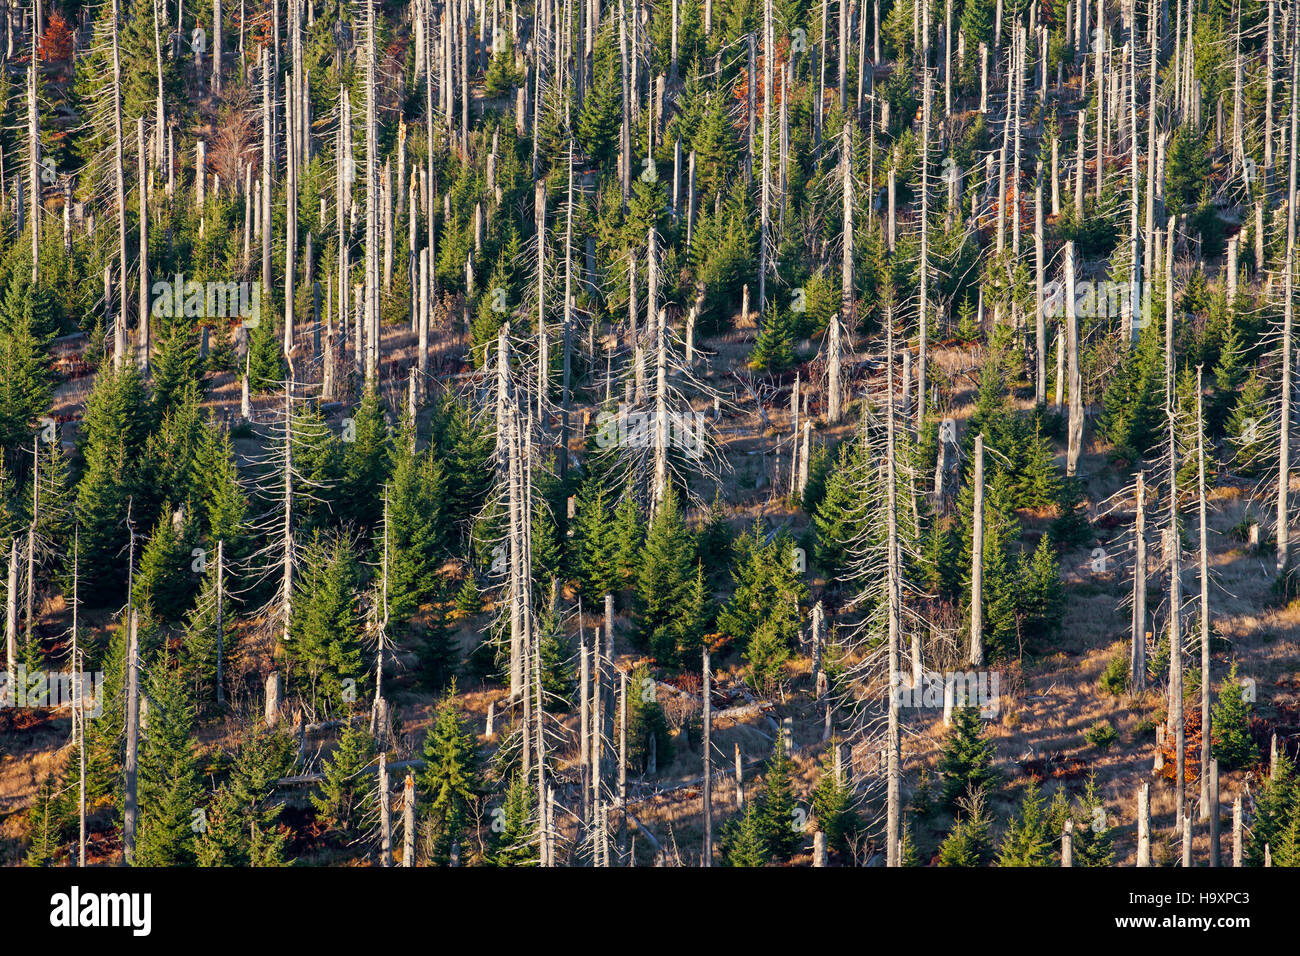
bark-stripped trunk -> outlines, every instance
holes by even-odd
[[[40,217],[41,209],[41,189],[39,169],[40,155],[40,143],[38,123],[37,88],[38,52],[38,33],[34,30],[32,36],[31,59],[28,72],[27,107],[28,131],[28,176],[30,185],[32,278],[34,287],[39,280],[39,243],[41,227]]]
[[[281,641],[288,643],[292,606],[292,596],[294,561],[292,529],[293,475],[292,452],[292,408],[291,399],[293,374],[291,369],[285,387],[284,409],[285,423],[284,452],[282,539],[281,544],[282,556],[281,607],[282,624]]]
[[[1280,398],[1280,420],[1276,544],[1276,569],[1279,574],[1287,573],[1289,558],[1289,536],[1290,430],[1292,411],[1292,344],[1294,309],[1294,261],[1296,250],[1296,222],[1298,121],[1300,117],[1300,54],[1300,18],[1293,13],[1295,24],[1293,35],[1292,86],[1288,173],[1287,233],[1286,258],[1284,269],[1284,312],[1282,354],[1282,374]]]
[[[123,856],[125,865],[130,866],[134,864],[138,807],[137,802],[137,786],[139,723],[139,680],[138,611],[132,607],[130,612],[127,657],[126,714],[126,735],[124,769],[124,801],[122,837],[123,841]]]
[[[17,642],[19,549],[17,536],[11,538],[10,560],[9,558],[6,599],[6,663],[7,685],[10,689],[16,687],[16,670],[18,661]]]
[[[414,777],[408,772],[405,778],[403,789],[403,836],[402,867],[414,867],[416,852],[416,818],[415,809],[416,805]]]
[[[216,589],[216,699],[218,707],[225,707],[224,678],[224,540],[219,538],[217,546]]]
[[[378,148],[376,99],[377,41],[375,17],[375,0],[366,0],[366,50],[365,73],[366,103],[365,214],[366,243],[365,258],[365,307],[366,341],[365,382],[368,386],[378,385],[379,350],[378,239],[376,161]]]
[[[1134,541],[1135,539],[1135,556],[1133,594],[1133,608],[1130,659],[1130,691],[1138,695],[1145,689],[1146,671],[1147,565],[1147,550],[1145,524],[1146,496],[1144,472],[1138,472],[1137,480]]]
[[[712,866],[712,809],[711,766],[711,674],[709,649],[706,645],[703,651],[703,737],[702,741],[703,771],[702,800],[704,821],[703,866],[707,868]]]
[[[213,0],[213,32],[212,55],[212,82],[213,90],[219,94],[222,87],[222,48],[223,38],[222,34],[223,16],[221,0]]]
[[[1035,342],[1036,346],[1035,403],[1042,407],[1046,402],[1046,369],[1047,355],[1046,322],[1044,303],[1044,284],[1045,268],[1043,190],[1043,167],[1041,161],[1037,165],[1035,192],[1034,248],[1035,254]]]
[[[898,689],[901,681],[900,660],[901,595],[900,580],[901,575],[897,520],[897,487],[895,463],[894,380],[893,374],[894,344],[892,307],[887,303],[884,317],[887,334],[887,377],[886,446],[887,544],[888,638],[888,671],[887,788],[887,824],[886,828],[887,866],[895,867],[901,866],[901,745]]]
[[[380,866],[385,867],[391,867],[392,863],[391,828],[391,798],[386,751],[381,750],[379,754],[378,783],[378,799],[380,818]]]
[[[654,479],[652,499],[653,511],[657,512],[665,498],[668,486],[668,455],[667,358],[666,320],[658,305],[658,265],[657,233],[653,224],[649,230],[647,245],[648,270],[647,281],[647,304],[646,319],[648,326],[654,330],[656,347],[656,372],[653,444],[654,460]]]
[[[1211,631],[1209,597],[1207,508],[1205,476],[1204,419],[1202,382],[1202,367],[1197,368],[1197,438],[1200,539],[1199,557],[1200,587],[1201,674],[1200,685],[1202,737],[1200,751],[1201,782],[1200,791],[1200,820],[1207,821],[1211,813],[1209,769],[1211,765],[1210,754],[1211,733],[1210,692],[1212,674],[1210,650]]]
[[[118,40],[121,18],[118,0],[114,0],[112,42],[111,49],[113,80],[114,163],[116,202],[118,211],[119,313],[115,326],[114,368],[120,370],[125,359],[126,349],[126,329],[129,283],[127,267],[126,212],[123,143],[120,53]]]
[[[140,367],[148,374],[150,344],[149,340],[150,312],[148,300],[149,280],[148,251],[148,180],[145,155],[145,126],[143,116],[137,119],[137,159],[139,202],[139,275],[138,298],[138,342]]]
[[[1176,818],[1180,828],[1187,823],[1185,801],[1185,724],[1183,710],[1183,694],[1180,545],[1177,508],[1177,472],[1178,464],[1176,443],[1174,370],[1172,309],[1166,313],[1166,335],[1165,406],[1167,425],[1168,487],[1166,491],[1168,502],[1168,526],[1166,530],[1167,559],[1169,564],[1169,661],[1168,714],[1169,730],[1175,734],[1176,758]]]
[[[984,486],[984,437],[982,432],[975,439],[974,462],[971,569],[970,663],[977,667],[984,663],[983,637],[983,613],[982,600],[983,594]]]
[[[930,75],[928,67],[923,70],[922,127],[920,161],[920,240],[918,327],[918,343],[916,423],[919,432],[924,423],[927,398],[928,280],[929,249],[928,244],[928,160],[930,115]]]
[[[1066,307],[1069,403],[1067,476],[1074,477],[1077,473],[1083,438],[1083,409],[1080,364],[1079,359],[1079,336],[1075,300],[1075,267],[1073,242],[1067,242],[1065,247]]]
[[[1137,825],[1137,855],[1136,866],[1141,867],[1151,867],[1150,832],[1150,800],[1149,783],[1144,781],[1140,784],[1138,792]]]

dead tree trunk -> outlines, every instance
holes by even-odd
[[[403,789],[403,844],[402,867],[414,867],[415,863],[416,830],[415,815],[416,806],[414,777],[408,772],[405,778]]]
[[[384,867],[391,867],[392,863],[391,838],[391,798],[387,765],[387,751],[381,750],[379,754],[378,785],[378,799],[380,819],[380,864]]]
[[[1211,780],[1208,772],[1211,766],[1210,751],[1211,736],[1210,689],[1212,681],[1210,642],[1211,637],[1209,595],[1207,507],[1205,477],[1204,420],[1202,382],[1202,366],[1197,367],[1198,488],[1200,533],[1199,561],[1200,581],[1201,678],[1200,683],[1202,741],[1200,749],[1201,783],[1200,790],[1200,819],[1205,822],[1211,814]]]
[[[118,212],[118,229],[119,289],[118,302],[119,312],[115,326],[114,368],[120,369],[125,358],[126,348],[126,328],[129,285],[127,266],[126,217],[122,116],[121,73],[118,35],[121,21],[119,1],[114,0],[113,11],[114,27],[112,37],[114,155],[116,201]]]
[[[38,120],[37,87],[38,52],[37,47],[38,33],[33,29],[32,37],[31,60],[28,72],[27,107],[28,119],[28,174],[30,183],[32,279],[34,287],[39,279],[39,243],[41,228],[40,216],[41,210],[41,190],[39,164],[40,160],[40,142]]]
[[[828,379],[827,388],[828,409],[827,416],[829,424],[838,424],[842,417],[841,350],[841,327],[839,314],[833,314],[830,320],[827,337],[827,345]]]
[[[887,824],[886,831],[887,865],[893,867],[901,866],[901,746],[898,689],[900,681],[900,647],[901,601],[897,519],[897,487],[895,463],[894,382],[893,374],[894,340],[892,306],[886,301],[884,320],[887,332],[886,419],[887,573],[888,607],[888,672],[887,789]]]
[[[1168,433],[1168,487],[1166,493],[1168,501],[1168,526],[1165,533],[1170,582],[1169,589],[1169,728],[1176,736],[1176,812],[1180,827],[1187,822],[1185,809],[1185,724],[1183,710],[1183,698],[1180,546],[1177,507],[1177,450],[1176,446],[1173,335],[1173,325],[1169,311],[1166,317],[1166,387],[1165,398]]]
[[[126,740],[124,766],[125,783],[122,838],[124,864],[130,866],[134,864],[137,821],[137,785],[139,722],[139,680],[138,611],[133,608],[130,613],[127,656]]]
[[[377,197],[376,164],[378,146],[377,141],[377,108],[376,99],[377,41],[374,0],[366,0],[366,51],[365,74],[366,101],[365,218],[366,241],[365,256],[365,298],[366,350],[365,379],[367,386],[377,386],[379,362],[379,285]]]
[[[703,651],[703,737],[702,741],[703,773],[702,799],[704,824],[703,851],[702,865],[707,868],[712,866],[712,833],[711,750],[711,674],[709,649],[706,645]]]
[[[668,459],[667,354],[666,323],[664,313],[658,309],[657,231],[653,225],[649,229],[647,244],[648,267],[647,284],[647,324],[655,331],[656,351],[655,420],[653,436],[654,466],[654,479],[652,499],[653,509],[656,514],[665,499],[668,483]]]
[[[222,34],[223,18],[221,0],[213,0],[213,32],[212,55],[212,82],[213,90],[219,94],[222,87],[222,48],[223,38]]]
[[[283,496],[283,513],[281,533],[282,564],[281,603],[282,626],[281,637],[283,644],[288,643],[292,610],[292,596],[294,561],[292,529],[293,478],[292,437],[292,366],[285,384],[284,412],[285,418]]]
[[[977,667],[983,665],[983,610],[982,606],[983,580],[984,504],[984,453],[983,434],[979,433],[975,440],[973,491],[974,495],[971,564],[972,583],[971,588],[970,657],[971,664]]]
[[[11,538],[11,544],[7,583],[6,602],[6,663],[7,685],[11,689],[16,687],[16,678],[18,658],[17,645],[18,595],[19,550],[17,536]]]
[[[1232,866],[1239,869],[1242,865],[1243,855],[1243,812],[1242,799],[1240,794],[1234,798],[1232,824]]]
[[[620,671],[619,708],[619,757],[618,780],[618,804],[620,812],[621,857],[628,862],[627,792],[627,671]]]
[[[79,576],[79,527],[74,530],[72,616],[72,659],[71,668],[74,674],[75,688],[74,717],[74,743],[77,747],[79,776],[78,785],[78,866],[84,868],[86,864],[85,860],[87,823],[86,794],[86,781],[85,704],[83,694],[82,674],[84,670],[78,648]]]
[[[1137,823],[1137,859],[1136,866],[1141,867],[1151,867],[1150,836],[1150,817],[1149,786],[1148,782],[1142,782],[1139,787],[1138,794]]]
[[[1075,305],[1075,279],[1074,242],[1067,242],[1065,246],[1066,308],[1069,404],[1067,476],[1074,477],[1077,473],[1083,438],[1083,409],[1079,352],[1078,322]]]
[[[1289,510],[1290,454],[1289,441],[1293,399],[1292,392],[1292,344],[1294,309],[1294,261],[1296,249],[1297,154],[1300,114],[1300,55],[1300,16],[1295,18],[1292,64],[1292,88],[1289,144],[1286,260],[1284,270],[1284,314],[1282,352],[1282,376],[1280,396],[1280,421],[1276,545],[1276,569],[1279,574],[1287,573],[1289,554]]]
[[[928,235],[928,161],[930,114],[930,74],[927,62],[923,70],[921,120],[922,132],[920,157],[920,252],[919,275],[917,387],[916,419],[918,434],[924,422],[927,397],[928,303],[928,262],[929,258]]]
[[[1220,863],[1220,825],[1219,802],[1219,771],[1217,759],[1211,759],[1208,764],[1208,774],[1209,780],[1207,805],[1210,833],[1209,866],[1217,868]]]
[[[1135,545],[1135,555],[1133,593],[1133,608],[1130,659],[1130,691],[1138,695],[1145,689],[1146,665],[1147,569],[1147,552],[1145,522],[1146,497],[1144,472],[1138,472],[1137,480],[1134,541]]]
[[[225,707],[224,676],[224,540],[219,538],[217,548],[216,594],[216,699],[218,707]]]
[[[137,126],[139,231],[138,337],[139,360],[142,371],[147,374],[149,366],[149,312],[148,294],[149,286],[148,246],[148,176],[146,171],[144,118],[140,116],[137,121]]]
[[[1036,351],[1035,402],[1042,407],[1046,402],[1046,363],[1047,359],[1046,320],[1043,298],[1045,266],[1043,190],[1043,167],[1041,161],[1037,165],[1035,193],[1034,247],[1035,255],[1035,333]]]

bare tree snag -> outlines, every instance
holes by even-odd
[[[1137,867],[1151,867],[1149,784],[1144,781],[1139,785],[1138,796],[1137,823]]]
[[[132,608],[130,612],[127,655],[126,718],[126,734],[124,768],[124,801],[122,834],[124,863],[128,866],[134,865],[138,808],[137,800],[138,747],[140,723],[138,611]]]
[[[1075,281],[1074,242],[1067,242],[1065,246],[1066,310],[1069,392],[1068,450],[1067,455],[1067,476],[1072,477],[1077,474],[1083,439],[1083,414],[1082,387],[1079,354],[1079,333],[1075,302]]]
[[[984,445],[982,431],[975,440],[973,490],[974,494],[971,559],[971,576],[970,664],[981,667],[984,661],[983,640],[983,553],[984,531]]]

